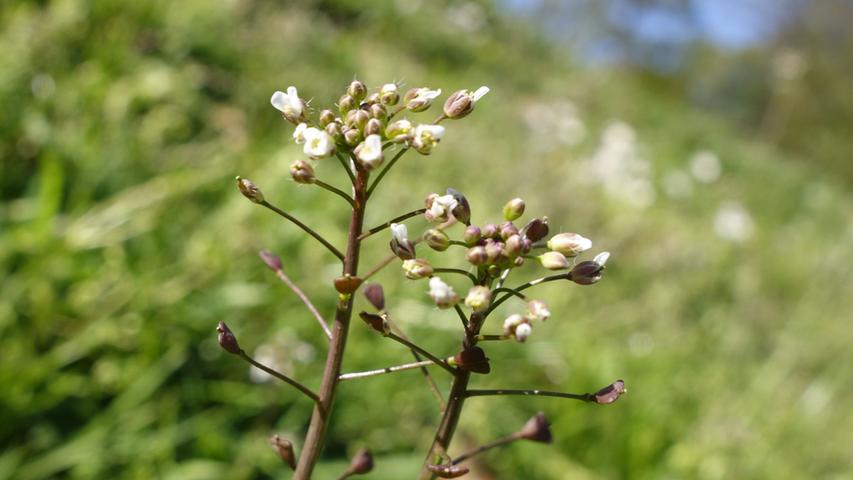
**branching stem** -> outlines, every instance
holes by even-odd
[[[311,399],[316,403],[320,402],[318,395],[297,381],[255,360],[241,349],[239,356],[252,365],[273,376],[285,382],[299,390]]]
[[[453,375],[457,374],[457,370],[452,367],[445,361],[432,354],[421,347],[404,338],[401,337],[393,333],[389,333],[387,337],[400,343],[412,350],[416,351],[420,354],[429,359],[434,363],[440,366]]]
[[[419,215],[425,212],[427,209],[423,208],[406,213],[392,219],[380,225],[374,227],[370,229],[364,233],[359,237],[359,240],[362,240],[389,227],[393,223],[398,223],[409,218]]]
[[[350,196],[339,189],[318,179],[314,179],[314,184],[331,192],[339,196],[348,202],[348,203],[352,208],[354,205],[354,200]]]
[[[332,335],[328,325],[319,312],[304,292],[292,281],[287,276],[280,268],[275,273],[279,279],[293,291],[303,302],[318,322],[323,330],[327,338],[330,339]]]
[[[391,169],[401,156],[408,151],[408,148],[401,148],[397,153],[382,170],[377,176],[367,191],[367,198],[370,198],[373,192],[377,187],[383,178]]]
[[[457,465],[462,462],[477,455],[493,448],[507,445],[522,438],[518,432],[488,443],[480,446],[455,458],[451,462],[452,465]]]
[[[471,280],[473,284],[477,284],[477,277],[470,273],[464,270],[455,268],[447,268],[439,267],[433,269],[433,273],[451,273],[463,275],[467,276]]]

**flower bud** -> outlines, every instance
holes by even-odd
[[[431,277],[433,273],[433,268],[429,262],[423,259],[411,259],[403,261],[402,265],[406,278],[414,280]]]
[[[384,155],[382,147],[381,137],[377,134],[372,134],[367,136],[363,142],[357,146],[354,152],[361,165],[368,171],[372,170],[380,166],[384,161]]]
[[[468,467],[460,465],[442,465],[428,464],[427,469],[439,478],[457,478],[469,473],[470,469]]]
[[[218,333],[218,343],[226,352],[233,354],[238,354],[242,353],[242,349],[239,346],[237,339],[233,333],[224,322],[220,321],[216,329]]]
[[[345,275],[335,278],[333,282],[335,288],[339,293],[344,294],[351,294],[356,291],[362,282],[362,279],[356,276],[352,276],[349,274],[345,274]]]
[[[520,438],[536,442],[550,444],[553,439],[550,429],[550,425],[543,412],[539,412],[527,422],[517,434]]]
[[[523,235],[532,242],[536,242],[546,237],[549,233],[548,220],[546,216],[541,219],[535,218],[530,221],[522,230]]]
[[[452,188],[446,188],[446,194],[453,196],[457,203],[456,207],[452,208],[451,214],[459,221],[466,225],[470,225],[471,209],[466,197],[460,192]]]
[[[482,311],[489,307],[491,299],[491,292],[489,288],[484,286],[474,286],[469,290],[464,303],[475,311]]]
[[[471,265],[478,266],[484,265],[488,262],[488,257],[485,248],[482,246],[476,246],[469,249],[466,254],[466,258]]]
[[[619,399],[621,395],[627,392],[624,381],[620,379],[596,392],[593,396],[593,402],[600,404],[610,404]]]
[[[338,108],[342,115],[347,115],[351,111],[355,110],[358,106],[358,102],[350,95],[343,95],[338,102]]]
[[[483,374],[488,374],[490,371],[489,359],[485,355],[484,351],[480,347],[474,346],[460,352],[452,359],[452,363],[463,370]]]
[[[533,300],[528,303],[528,310],[531,316],[534,318],[544,322],[550,317],[551,313],[544,301],[538,300]]]
[[[502,257],[504,244],[500,242],[491,241],[487,241],[485,245],[485,250],[487,258],[489,263],[495,263]]]
[[[280,111],[286,120],[296,125],[306,120],[305,113],[307,109],[305,103],[299,96],[295,87],[291,86],[287,88],[287,93],[279,91],[274,92],[270,100],[273,107]]]
[[[435,146],[439,143],[445,132],[444,126],[438,125],[427,125],[421,124],[416,127],[413,136],[412,147],[420,153],[424,155],[429,155]]]
[[[394,83],[385,84],[381,87],[379,92],[380,100],[382,104],[392,106],[397,104],[399,100],[398,86]]]
[[[374,92],[374,93],[369,94],[364,100],[360,106],[362,107],[362,108],[371,106],[375,104],[378,104],[380,100],[378,92]]]
[[[239,191],[247,198],[253,202],[260,204],[264,202],[264,196],[260,189],[251,181],[237,176],[236,179]]]
[[[360,318],[370,327],[384,336],[387,336],[390,332],[390,326],[385,316],[383,315],[379,315],[363,311],[359,313]]]
[[[510,221],[508,221],[503,223],[500,227],[500,237],[505,240],[511,236],[518,234],[518,228]]]
[[[517,234],[513,234],[508,238],[506,240],[504,249],[505,253],[508,257],[513,259],[521,255],[523,247],[522,240],[521,236]]]
[[[374,462],[371,452],[366,448],[361,448],[352,459],[349,467],[346,472],[350,475],[360,475],[368,473],[374,468]]]
[[[449,308],[459,302],[459,297],[449,285],[443,282],[439,277],[435,276],[429,279],[429,295],[440,309],[444,309]]]
[[[341,125],[336,121],[325,126],[324,131],[331,137],[337,140],[341,133]]]
[[[407,141],[411,139],[414,127],[409,120],[404,119],[400,119],[388,125],[385,131],[385,136],[390,140],[398,143]]]
[[[434,99],[438,97],[441,93],[441,90],[430,90],[427,88],[412,88],[404,95],[404,101],[407,109],[413,112],[420,112],[428,109],[431,105]]]
[[[387,119],[387,111],[384,106],[379,103],[375,103],[371,105],[370,104],[369,113],[371,117],[380,121],[383,122]]]
[[[303,184],[311,184],[315,182],[315,177],[313,167],[307,162],[303,160],[296,160],[290,167],[290,175],[295,182]]]
[[[283,266],[280,257],[267,250],[260,250],[259,255],[262,260],[272,271],[276,272],[282,270]]]
[[[565,256],[559,252],[554,251],[550,252],[547,252],[537,257],[544,268],[551,270],[559,270],[569,268],[571,265]]]
[[[480,240],[481,236],[481,232],[479,227],[475,226],[468,226],[463,234],[463,240],[467,245],[472,246],[477,244]]]
[[[329,109],[325,109],[320,112],[319,117],[319,121],[321,126],[326,127],[326,126],[335,122],[336,118],[335,114]]]
[[[503,214],[504,218],[508,221],[512,221],[517,219],[523,215],[525,208],[525,202],[520,198],[514,198],[505,204],[503,208]]]
[[[514,335],[514,333],[517,327],[525,322],[525,320],[523,316],[519,314],[512,314],[504,320],[503,324],[503,328],[504,334],[510,336]]]
[[[299,123],[293,132],[292,136],[296,144],[304,144],[306,140],[304,136],[305,131],[309,126],[305,123]]]
[[[415,244],[408,239],[407,229],[405,224],[400,224],[392,223],[390,227],[392,238],[390,245],[392,252],[400,258],[404,260],[410,260],[415,258]]]
[[[521,256],[514,258],[512,263],[514,267],[519,267],[523,265],[525,261],[525,258]]]
[[[282,438],[278,435],[274,435],[270,438],[270,442],[273,448],[279,456],[292,470],[296,470],[296,456],[291,442]]]
[[[343,132],[345,143],[350,146],[355,146],[359,144],[362,138],[361,133],[357,128],[349,128]]]
[[[514,332],[514,336],[517,341],[521,343],[525,342],[526,340],[532,332],[532,326],[528,323],[522,323],[516,327]]]
[[[568,257],[573,257],[591,248],[592,244],[592,241],[576,233],[561,233],[552,237],[547,243],[548,248],[553,251],[559,252]]]
[[[353,80],[347,89],[347,95],[353,98],[356,102],[360,102],[361,100],[365,98],[367,91],[365,84],[358,80]]]
[[[349,112],[346,117],[347,125],[351,128],[355,128],[363,131],[364,128],[370,118],[368,113],[364,110],[360,109],[356,109]]]
[[[580,285],[591,285],[600,281],[604,267],[594,261],[583,261],[578,264],[571,270],[569,279],[574,282]]]
[[[482,238],[486,239],[491,238],[499,238],[499,230],[496,224],[486,224],[482,229]]]
[[[375,135],[379,136],[382,132],[383,128],[382,122],[375,118],[371,118],[365,126],[364,131],[365,136]]]
[[[594,257],[593,262],[597,263],[598,264],[603,268],[606,264],[610,256],[609,252],[605,251],[598,254]]]
[[[450,240],[446,233],[437,229],[430,229],[424,233],[423,238],[429,247],[437,251],[445,251],[450,245]]]
[[[473,93],[467,90],[461,90],[454,93],[446,100],[443,110],[446,117],[453,119],[457,119],[465,117],[473,111],[475,103],[487,93],[489,92],[489,87],[482,86]]]
[[[367,300],[378,310],[384,310],[385,306],[384,290],[379,283],[367,283],[363,289],[363,293]]]

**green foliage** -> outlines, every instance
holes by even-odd
[[[553,421],[555,445],[518,444],[483,456],[474,467],[502,478],[840,478],[848,471],[853,412],[848,408],[853,362],[849,316],[853,310],[851,193],[812,165],[745,138],[714,118],[685,108],[671,91],[655,91],[619,71],[575,71],[555,50],[519,25],[507,24],[485,3],[472,31],[455,24],[445,2],[422,2],[414,12],[402,2],[303,2],[284,6],[263,2],[60,0],[49,2],[8,2],[0,6],[0,272],[0,336],[3,345],[0,366],[0,478],[281,478],[286,472],[265,441],[274,431],[300,442],[311,405],[285,385],[251,383],[244,364],[218,350],[215,323],[226,319],[247,351],[265,343],[279,353],[288,373],[314,387],[319,381],[325,338],[300,303],[258,260],[255,251],[267,247],[283,256],[286,270],[327,314],[335,308],[330,282],[339,271],[334,259],[301,233],[238,195],[232,181],[237,173],[252,178],[269,198],[339,243],[348,221],[340,198],[289,180],[287,166],[302,153],[289,142],[291,129],[267,103],[272,91],[294,84],[318,108],[356,74],[370,86],[392,78],[448,91],[488,84],[493,90],[429,157],[408,156],[379,189],[369,226],[419,206],[428,193],[452,186],[469,196],[475,223],[501,220],[501,206],[514,196],[525,198],[528,212],[549,215],[553,231],[578,231],[613,253],[605,279],[597,286],[545,285],[535,296],[547,300],[554,317],[535,328],[528,343],[486,345],[494,374],[477,380],[473,388],[546,388],[585,392],[624,377],[630,392],[615,405],[603,407],[543,398],[474,398],[467,403],[455,446],[457,452],[513,431],[539,409]],[[333,477],[360,445],[369,445],[378,458],[374,478],[408,478],[417,470],[439,414],[417,371],[342,384],[319,478]],[[424,282],[406,282],[394,264],[376,277],[385,286],[389,309],[411,336],[439,355],[455,354],[458,319],[428,306]],[[410,361],[408,353],[354,323],[344,368],[346,372]],[[605,131],[639,163],[595,176]],[[689,173],[689,159],[700,149],[715,152],[722,166],[720,179],[702,184]],[[575,115],[586,133],[577,143],[553,141]],[[387,236],[377,235],[366,247],[364,266],[386,256]],[[527,125],[523,115],[532,108],[552,109],[555,124]],[[340,186],[345,181],[336,162],[322,161],[316,175]]]

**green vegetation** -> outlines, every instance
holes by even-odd
[[[457,25],[444,2],[403,2],[307,1],[284,7],[267,2],[57,0],[41,2],[7,2],[0,6],[0,258],[0,419],[0,479],[95,478],[286,478],[287,470],[266,443],[272,432],[300,439],[312,405],[283,384],[252,383],[245,364],[218,349],[214,327],[225,319],[249,352],[262,345],[293,376],[313,387],[322,371],[324,336],[298,299],[271,275],[255,253],[266,247],[284,258],[286,270],[328,315],[335,309],[328,285],[339,270],[333,258],[298,231],[237,193],[232,179],[239,174],[253,179],[269,198],[341,243],[348,223],[340,197],[290,180],[287,168],[302,152],[289,141],[292,129],[269,104],[270,93],[295,84],[305,98],[327,99],[357,76],[371,86],[393,77],[411,85],[453,90],[489,85],[492,91],[430,157],[407,156],[383,184],[366,223],[372,226],[421,205],[426,194],[452,186],[469,197],[475,222],[498,221],[505,201],[523,196],[530,212],[547,212],[553,231],[579,231],[613,255],[599,285],[549,284],[537,292],[554,314],[523,346],[505,341],[486,346],[495,374],[477,379],[473,388],[542,388],[583,392],[624,377],[630,392],[607,408],[551,398],[476,398],[469,400],[455,443],[458,452],[514,431],[539,409],[553,421],[554,445],[518,444],[479,457],[474,469],[501,478],[842,478],[851,472],[853,344],[853,218],[851,185],[805,159],[751,139],[713,115],[687,108],[674,93],[621,70],[574,70],[563,53],[484,5],[479,22]],[[318,479],[340,473],[357,447],[369,445],[377,458],[373,478],[413,478],[439,418],[431,394],[415,370],[343,384]],[[394,264],[375,277],[384,285],[389,307],[408,333],[435,352],[454,354],[459,319],[431,307],[423,283],[405,282]],[[354,323],[344,368],[346,372],[409,362],[408,352]],[[365,245],[365,266],[386,256],[388,235],[378,235]],[[344,186],[340,166],[326,160],[317,167],[318,178]],[[530,125],[524,120],[531,109],[552,114],[554,123]],[[409,221],[412,232],[426,222]]]

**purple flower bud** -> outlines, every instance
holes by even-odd
[[[382,286],[378,283],[369,283],[364,285],[363,293],[369,302],[378,310],[384,310],[385,304],[384,292]]]
[[[475,346],[460,352],[453,359],[455,364],[461,369],[475,373],[488,374],[490,371],[489,359],[485,355],[484,351],[479,347]]]
[[[506,220],[511,221],[515,220],[522,216],[524,212],[525,208],[525,202],[520,198],[514,198],[505,204],[503,208],[503,215]]]
[[[365,98],[367,91],[365,84],[358,80],[353,80],[347,89],[347,94],[351,97],[356,101],[360,101]]]
[[[240,354],[242,351],[233,333],[224,322],[220,321],[216,329],[218,333],[218,341],[220,346],[229,353],[236,354]]]
[[[270,438],[270,442],[273,448],[280,457],[292,470],[296,470],[296,457],[292,443],[276,434]]]
[[[597,283],[602,277],[604,267],[597,262],[588,260],[579,263],[571,270],[569,279],[574,282],[580,285],[591,285]]]
[[[541,219],[535,218],[530,221],[522,230],[523,235],[532,242],[536,242],[546,237],[549,233],[548,220],[546,216]]]
[[[497,261],[502,256],[504,244],[501,242],[487,241],[485,245],[485,250],[488,262],[493,263]]]
[[[344,294],[351,294],[356,291],[361,284],[362,283],[362,279],[356,276],[351,276],[350,274],[346,274],[342,276],[335,278],[333,282],[335,288],[339,293]]]
[[[374,461],[371,452],[366,448],[361,448],[352,459],[349,467],[347,471],[351,475],[359,475],[369,473],[374,468]]]
[[[488,260],[488,256],[486,250],[483,246],[476,246],[469,249],[466,255],[467,260],[473,265],[476,266],[484,265]]]
[[[258,253],[260,257],[263,261],[272,271],[276,272],[282,269],[283,267],[280,257],[267,250],[262,250]]]
[[[384,336],[390,334],[390,327],[385,317],[383,316],[363,311],[359,313],[360,318],[369,326],[376,331]]]
[[[471,212],[469,203],[464,195],[460,192],[452,188],[446,188],[446,194],[453,196],[457,203],[456,207],[454,207],[451,213],[457,220],[468,226],[470,223]]]
[[[610,404],[619,399],[621,395],[627,392],[624,381],[620,379],[609,385],[601,389],[594,394],[593,393],[594,402],[598,404]]]
[[[518,234],[514,234],[506,239],[505,250],[506,255],[510,258],[515,258],[519,256],[522,252],[523,248],[523,240]]]
[[[468,467],[459,465],[440,465],[428,464],[427,469],[439,478],[456,478],[466,474],[470,471]]]
[[[463,234],[463,240],[468,246],[472,246],[477,244],[481,237],[481,232],[479,227],[475,226],[468,226]]]
[[[254,183],[247,179],[242,178],[238,176],[236,178],[238,188],[241,193],[247,198],[253,202],[259,204],[264,202],[264,195],[260,190]]]
[[[497,238],[499,235],[499,230],[496,224],[486,224],[482,229],[482,238]]]
[[[553,438],[550,429],[550,425],[543,412],[539,412],[529,420],[526,423],[518,433],[519,437],[531,441],[548,444],[552,442]]]
[[[501,238],[505,240],[511,236],[518,234],[518,229],[511,221],[507,221],[500,225],[500,234]]]

